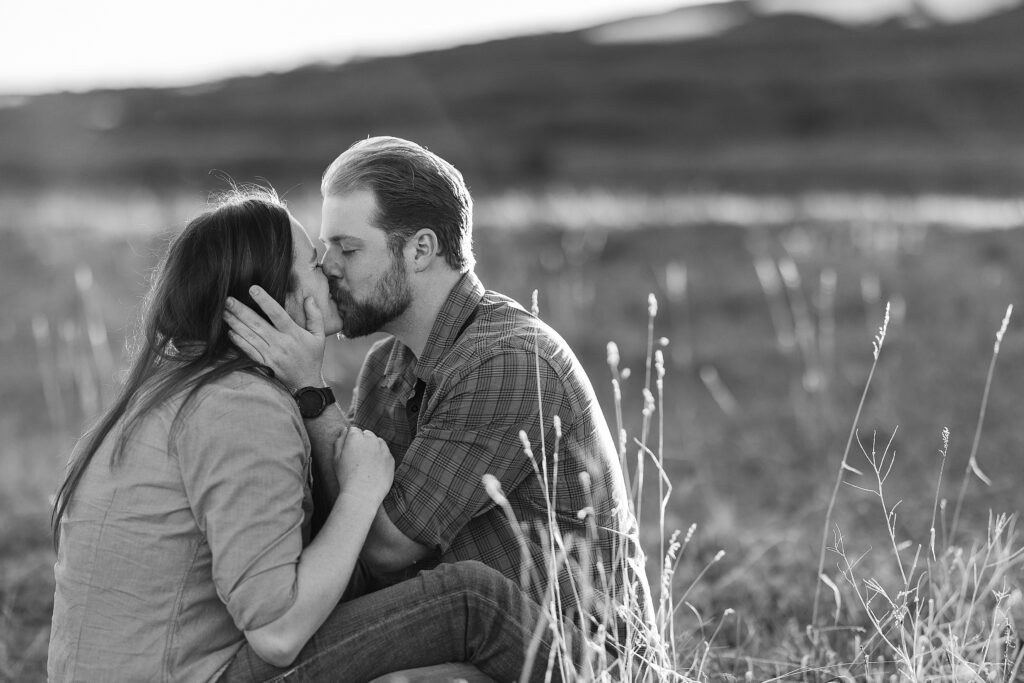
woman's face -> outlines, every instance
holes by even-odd
[[[323,317],[325,334],[331,335],[341,331],[342,323],[335,305],[330,296],[328,281],[319,264],[319,256],[311,240],[303,227],[295,218],[291,217],[293,253],[292,273],[295,286],[292,292],[287,296],[285,308],[291,317],[300,325],[304,327],[306,318],[302,302],[307,298],[312,296]]]

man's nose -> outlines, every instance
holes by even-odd
[[[337,278],[341,278],[343,274],[343,269],[339,260],[332,257],[329,251],[327,252],[321,261],[320,266],[322,270],[328,277]]]

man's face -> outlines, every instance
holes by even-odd
[[[374,194],[368,190],[354,190],[343,194],[326,197],[323,204],[320,238],[326,249],[321,266],[329,281],[330,293],[342,322],[342,333],[349,338],[367,335],[384,329],[407,310],[413,299],[403,258],[395,256],[388,246],[385,232],[372,224],[378,210]]]

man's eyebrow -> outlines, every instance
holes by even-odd
[[[336,245],[346,244],[346,245],[358,247],[364,246],[365,242],[361,239],[350,235],[335,235],[325,239],[321,237],[321,242],[325,244]]]

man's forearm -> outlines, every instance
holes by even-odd
[[[327,509],[323,511],[325,517],[338,495],[339,488],[334,465],[334,451],[341,445],[341,441],[347,433],[349,422],[339,405],[335,403],[326,408],[320,416],[304,421],[311,445],[314,481],[321,494],[321,499],[316,501],[318,507],[326,505]]]
[[[384,574],[402,570],[431,554],[431,549],[407,537],[393,522],[382,505],[377,512],[363,548],[361,555],[364,560],[375,573]]]

